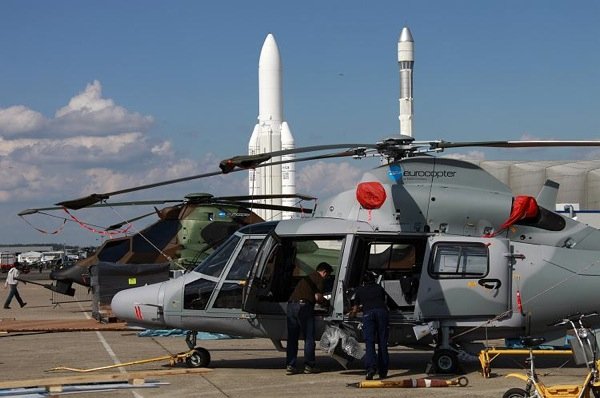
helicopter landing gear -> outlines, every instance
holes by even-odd
[[[459,364],[458,353],[451,349],[436,349],[432,358],[432,365],[433,369],[436,373],[445,374],[454,374],[458,373],[460,368]]]
[[[186,365],[190,368],[194,368],[207,367],[210,363],[211,358],[209,351],[204,348],[200,347],[196,347],[190,355],[185,359]]]
[[[450,343],[450,337],[451,331],[448,326],[442,326],[438,328],[437,334],[439,343],[435,349],[432,359],[431,368],[432,373],[449,374],[458,374],[461,370],[459,360],[458,350],[453,347]]]
[[[204,348],[200,347],[196,347],[197,337],[197,331],[187,331],[185,340],[188,347],[191,351],[185,360],[187,366],[191,368],[207,367],[210,363],[211,359],[209,351]]]

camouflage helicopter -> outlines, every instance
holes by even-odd
[[[311,218],[254,224],[240,229],[196,268],[182,277],[165,282],[121,291],[112,300],[112,313],[133,326],[152,328],[181,328],[189,330],[186,341],[190,350],[188,366],[207,366],[211,356],[203,347],[196,347],[196,331],[228,333],[233,335],[270,338],[279,349],[286,338],[286,307],[289,296],[300,279],[324,260],[333,266],[329,306],[321,309],[317,322],[318,334],[331,325],[342,325],[362,336],[356,321],[348,317],[352,292],[362,281],[366,272],[376,273],[390,300],[390,344],[433,348],[433,367],[442,373],[454,373],[459,367],[459,353],[471,343],[488,338],[518,337],[527,334],[543,335],[549,340],[564,336],[565,330],[547,326],[551,321],[576,312],[590,312],[598,309],[597,292],[600,285],[600,231],[553,211],[559,185],[549,180],[537,197],[514,196],[507,186],[475,164],[433,155],[449,148],[476,147],[524,148],[533,147],[600,146],[600,141],[506,141],[478,142],[416,141],[411,137],[403,136],[373,144],[345,144],[302,148],[253,156],[239,156],[222,161],[219,171],[195,178],[277,164],[282,154],[346,148],[340,152],[294,159],[298,161],[346,156],[361,157],[372,155],[384,156],[389,162],[364,174],[355,187],[320,202]],[[99,194],[67,202],[74,205],[92,203]]]
[[[75,291],[72,287],[73,283],[86,287],[90,286],[90,267],[97,264],[112,265],[138,265],[137,269],[147,272],[156,272],[157,267],[187,270],[192,268],[208,256],[236,230],[246,225],[264,221],[251,208],[267,208],[272,210],[310,214],[312,210],[308,208],[295,207],[258,203],[249,203],[250,199],[258,200],[266,198],[292,197],[300,201],[316,199],[305,195],[277,195],[231,196],[216,197],[207,193],[187,194],[183,200],[135,201],[111,203],[103,203],[87,206],[94,208],[126,206],[157,205],[171,203],[177,203],[160,209],[155,208],[152,212],[105,227],[104,231],[117,231],[124,226],[151,215],[157,215],[159,219],[139,232],[106,240],[92,255],[71,265],[65,265],[52,271],[50,277],[56,283],[43,286],[60,293],[73,296]],[[24,210],[18,214],[22,216],[48,211],[65,209],[61,206]],[[69,217],[63,220],[73,220]],[[78,210],[72,206],[71,210]]]

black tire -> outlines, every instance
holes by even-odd
[[[196,347],[193,352],[185,359],[187,367],[192,368],[196,368],[207,367],[210,363],[211,359],[209,351],[201,347]]]
[[[442,374],[454,374],[458,373],[459,369],[459,363],[457,353],[451,350],[447,349],[441,349],[435,351],[432,359],[433,366],[436,372]]]
[[[508,390],[503,394],[503,398],[524,398],[528,397],[528,396],[527,392],[523,389],[519,388],[512,388]]]

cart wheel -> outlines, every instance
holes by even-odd
[[[503,398],[524,398],[528,397],[528,395],[526,391],[520,388],[512,388],[508,390],[503,394]]]
[[[437,373],[446,374],[456,374],[459,369],[458,356],[453,350],[446,349],[435,350],[432,360],[435,369]]]
[[[201,347],[196,347],[193,352],[186,359],[186,365],[191,368],[195,368],[206,367],[208,366],[211,360],[209,351]]]

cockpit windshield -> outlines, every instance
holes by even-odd
[[[220,275],[236,247],[241,237],[233,235],[208,257],[194,269],[194,271],[208,276],[217,277]]]

